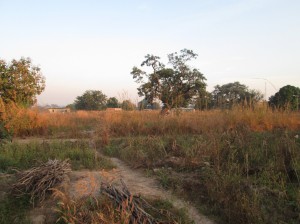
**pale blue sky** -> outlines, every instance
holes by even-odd
[[[289,84],[300,87],[300,0],[181,0],[122,1],[82,0],[53,0],[49,1],[29,0],[0,0],[0,58],[6,60],[17,59],[23,56],[32,58],[33,63],[40,66],[46,79],[46,90],[38,98],[39,104],[54,104],[65,105],[73,102],[75,98],[86,90],[101,90],[109,97],[114,96],[122,98],[126,95],[135,101],[138,99],[136,90],[137,86],[131,76],[130,71],[134,65],[140,65],[145,55],[151,53],[161,56],[164,61],[167,54],[186,48],[193,50],[200,55],[193,65],[199,69],[207,78],[208,90],[211,91],[215,85],[238,81],[264,93],[265,89],[265,79],[269,80],[267,84],[267,96],[274,94],[275,90],[269,82],[273,83],[277,90],[283,86]]]

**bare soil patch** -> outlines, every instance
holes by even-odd
[[[184,209],[187,211],[189,218],[198,224],[210,224],[214,223],[214,222],[198,212],[196,208],[191,205],[191,204],[176,197],[161,187],[157,180],[151,177],[146,177],[144,173],[140,170],[134,170],[132,169],[122,161],[116,158],[111,158],[112,162],[118,167],[109,171],[76,171],[69,174],[69,183],[64,183],[70,186],[68,188],[68,192],[74,197],[81,197],[89,195],[96,196],[100,193],[99,188],[100,190],[101,181],[109,182],[117,186],[121,185],[120,178],[124,181],[131,193],[137,195],[141,195],[147,198],[154,199],[162,199],[167,200],[171,202],[175,208],[180,209]]]

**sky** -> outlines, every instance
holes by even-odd
[[[46,89],[38,98],[38,104],[43,105],[49,104],[68,105],[87,90],[100,90],[109,97],[116,97],[121,100],[128,98],[135,102],[139,100],[136,89],[137,85],[130,74],[133,66],[139,66],[147,53],[160,56],[163,62],[167,64],[167,54],[186,48],[198,53],[198,58],[190,65],[199,69],[207,79],[207,90],[212,91],[215,85],[238,81],[265,94],[267,98],[286,85],[300,86],[300,0],[159,0],[113,0],[109,1],[99,0],[0,0],[0,59],[8,61],[30,56],[34,65],[38,65],[46,79]]]

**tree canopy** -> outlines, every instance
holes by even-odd
[[[138,109],[141,110],[147,109],[156,110],[161,109],[161,105],[157,102],[154,102],[150,103],[145,99],[144,99],[139,102],[138,103]]]
[[[32,65],[31,58],[22,58],[19,60],[14,59],[9,63],[3,60],[0,60],[0,96],[5,103],[12,102],[18,104],[18,105],[29,106],[33,105],[36,101],[36,96],[42,93],[45,88],[45,79],[41,73],[41,69],[37,66]]]
[[[221,86],[217,85],[212,93],[212,99],[213,107],[219,107],[226,108],[231,107],[234,105],[241,104],[245,106],[250,106],[256,103],[262,99],[263,95],[259,92],[258,91],[249,89],[247,86],[238,82],[234,82],[232,83],[228,83]]]
[[[150,104],[156,99],[161,100],[165,108],[182,107],[188,105],[194,96],[195,96],[206,88],[205,77],[198,69],[190,67],[187,63],[193,59],[197,59],[197,54],[191,50],[183,49],[178,53],[176,52],[168,55],[168,62],[172,67],[167,69],[164,64],[160,61],[160,57],[149,54],[145,56],[145,61],[142,62],[141,66],[146,66],[150,67],[152,71],[148,73],[144,71],[134,66],[131,73],[136,82],[140,84],[138,91],[139,96],[143,96]]]
[[[129,100],[124,100],[121,105],[121,107],[123,110],[132,111],[130,110],[135,110],[135,104],[133,103]]]
[[[270,106],[284,109],[289,109],[294,110],[299,109],[299,105],[300,99],[299,100],[300,94],[300,88],[294,86],[288,85],[285,86],[279,89],[279,91],[274,94],[276,95],[271,96],[269,99],[269,104]]]
[[[118,98],[112,97],[108,99],[107,102],[106,106],[109,108],[118,108],[119,107],[119,103],[117,99]]]
[[[202,92],[201,90],[195,98],[193,103],[191,104],[193,104],[195,109],[202,110],[206,110],[208,109],[210,104],[211,104],[211,100],[212,96],[208,91],[203,90]]]
[[[76,109],[79,110],[103,110],[106,108],[106,104],[107,98],[101,91],[95,90],[88,90],[82,95],[77,97],[74,103]]]

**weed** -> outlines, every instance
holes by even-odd
[[[13,131],[16,136],[26,136],[37,135],[50,137],[54,136],[84,138],[93,136],[96,141],[96,146],[109,156],[117,156],[135,167],[142,167],[147,169],[172,167],[172,172],[155,174],[162,180],[163,185],[169,188],[181,189],[180,193],[196,203],[200,208],[203,203],[215,214],[222,218],[223,222],[240,223],[278,223],[282,222],[295,223],[300,222],[300,195],[299,191],[300,163],[300,141],[299,137],[300,123],[300,114],[296,112],[274,111],[263,109],[246,110],[238,107],[228,110],[221,111],[217,110],[191,113],[183,113],[177,116],[162,117],[156,112],[128,112],[112,113],[103,111],[99,112],[79,112],[67,114],[50,114],[10,107],[6,109],[5,120],[6,128]],[[41,144],[33,143],[23,146],[10,143],[2,147],[0,155],[0,169],[6,171],[9,167],[26,168],[40,160],[57,157],[61,159],[70,158],[74,169],[101,167],[101,161],[87,144],[78,143],[45,143]]]
[[[170,172],[166,169],[159,169],[156,173],[159,181],[164,188],[166,189],[170,189],[172,186],[172,182],[170,176]]]
[[[296,132],[277,129],[271,132],[254,132],[241,126],[241,127],[221,133],[208,133],[200,135],[192,135],[152,137],[132,137],[113,140],[106,148],[113,149],[112,153],[136,167],[142,164],[148,170],[152,168],[163,187],[174,190],[193,201],[201,207],[204,202],[210,210],[224,221],[232,223],[267,223],[286,222],[297,223],[300,219],[298,215],[300,210],[299,186],[300,182],[299,177],[300,146],[299,141],[295,138]],[[172,166],[172,170],[167,169]]]
[[[1,150],[0,157],[0,171],[8,171],[9,168],[26,169],[31,167],[36,164],[40,162],[45,162],[49,159],[62,159],[60,160],[70,159],[72,169],[76,170],[84,168],[89,169],[108,169],[113,168],[112,163],[108,159],[100,157],[95,151],[90,148],[88,143],[83,141],[77,141],[73,142],[69,141],[56,141],[48,142],[44,141],[43,143],[32,141],[27,144],[11,143],[5,144]]]
[[[7,193],[0,201],[0,223],[3,224],[14,224],[12,223],[19,224],[29,224],[30,222],[26,217],[26,213],[31,206],[29,200],[30,202],[30,200],[29,196],[23,196],[20,198],[16,198],[8,194]]]

